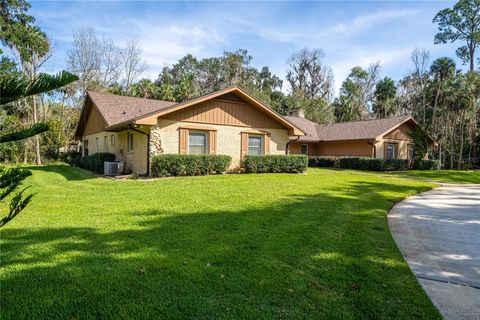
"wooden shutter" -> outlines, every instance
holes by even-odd
[[[248,133],[244,132],[242,132],[241,135],[241,158],[248,154]]]
[[[216,154],[217,138],[217,132],[215,131],[209,131],[209,138],[208,142],[209,154]]]
[[[182,154],[187,154],[188,140],[188,129],[180,128],[179,131],[179,153]]]
[[[266,134],[264,136],[264,155],[268,155],[270,151],[270,136]]]

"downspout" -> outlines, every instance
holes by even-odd
[[[300,136],[296,136],[296,138],[292,140],[289,140],[286,145],[286,149],[285,154],[288,155],[289,153],[289,147],[290,143],[298,141],[300,138]]]
[[[376,158],[376,152],[375,141],[371,142],[367,140],[367,143],[372,146],[373,150],[373,158]]]
[[[146,135],[147,139],[147,170],[146,175],[149,176],[150,174],[150,134],[144,132],[135,128],[132,124],[129,124],[129,129],[130,129],[141,134]]]

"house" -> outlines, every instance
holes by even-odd
[[[88,91],[75,134],[76,138],[82,142],[83,157],[98,152],[106,152],[115,153],[117,160],[123,161],[125,170],[139,174],[149,174],[149,164],[152,156],[160,154],[223,154],[232,156],[232,169],[238,168],[241,158],[247,154],[261,155],[266,154],[286,154],[291,137],[302,137],[304,132],[288,120],[238,87],[231,87],[194,99],[179,103],[123,96]]]
[[[292,138],[288,148],[291,154],[306,154],[310,156],[341,157],[368,157],[384,159],[405,159],[412,160],[415,150],[413,137],[409,134],[420,126],[411,116],[401,116],[379,119],[330,124],[318,124],[304,118],[300,112],[285,118],[306,134],[297,138]],[[430,145],[436,145],[435,140],[427,134],[428,141]]]
[[[249,154],[259,155],[268,154],[305,154],[311,156],[340,157],[360,157],[412,159],[414,152],[414,143],[410,133],[420,125],[410,116],[331,124],[318,124],[304,118],[301,112],[290,116],[282,116],[238,87],[231,87],[194,99],[179,103],[94,92],[87,92],[85,101],[75,133],[76,138],[82,142],[83,157],[98,152],[113,152],[118,160],[123,160],[125,171],[149,175],[150,160],[153,156],[161,154],[223,154],[232,156],[231,170],[237,169],[243,156]],[[434,146],[435,140],[428,136],[429,143]]]

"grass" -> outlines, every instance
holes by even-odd
[[[396,176],[417,179],[427,181],[441,182],[446,183],[469,184],[480,184],[480,171],[467,171],[445,170],[440,170],[418,171],[413,170],[411,171],[406,171],[391,173]]]
[[[158,318],[187,319],[441,319],[440,315],[421,288],[396,246],[388,229],[386,214],[397,201],[434,186],[424,182],[369,173],[320,169],[310,169],[307,174],[232,175],[148,180],[112,180],[92,176],[82,170],[65,166],[32,167],[33,174],[28,181],[38,193],[25,211],[0,231],[1,319],[154,319]]]

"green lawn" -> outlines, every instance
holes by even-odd
[[[469,184],[480,184],[480,171],[467,171],[445,170],[440,170],[418,171],[413,170],[411,171],[406,171],[391,173],[394,175],[402,177],[418,179],[428,181],[442,182],[446,183]]]
[[[398,200],[433,187],[429,183],[369,173],[311,168],[307,174],[230,175],[150,180],[113,180],[95,177],[73,167],[32,167],[33,174],[28,181],[38,193],[25,211],[0,231],[1,319],[143,319],[152,318],[201,319],[421,319],[441,319],[439,314],[417,282],[393,241],[387,225],[386,213]]]

